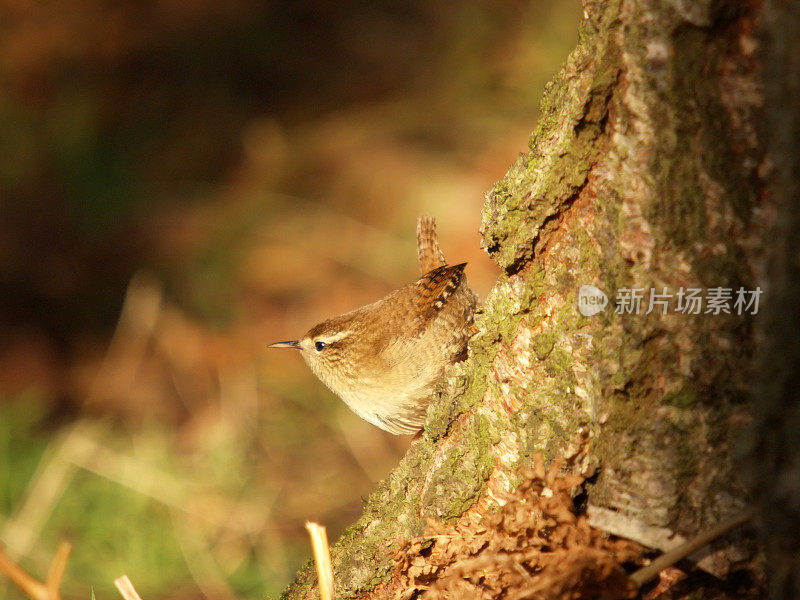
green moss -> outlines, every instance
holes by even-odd
[[[718,194],[717,203],[730,205],[743,222],[749,220],[751,207],[755,199],[750,187],[745,180],[734,152],[736,145],[731,138],[732,127],[716,86],[708,84],[706,73],[719,73],[721,57],[726,53],[720,47],[727,41],[709,30],[686,26],[677,28],[672,46],[676,55],[670,62],[671,70],[666,78],[670,85],[663,92],[658,111],[652,111],[658,139],[652,147],[656,149],[648,168],[654,175],[655,193],[648,216],[658,243],[692,250],[697,242],[708,242],[707,194]],[[712,275],[744,271],[745,262],[734,252],[705,258],[726,264],[696,264],[698,271]],[[720,191],[710,191],[702,186],[703,177],[711,177]],[[655,89],[664,88],[655,82]]]
[[[333,562],[338,581],[348,582],[342,593],[355,594],[371,589],[385,578],[393,567],[390,548],[392,540],[421,534],[424,528],[424,521],[414,507],[423,506],[425,515],[446,521],[459,517],[482,494],[495,460],[489,448],[500,440],[500,432],[486,416],[476,415],[466,424],[461,443],[449,451],[442,464],[437,467],[433,477],[425,486],[424,497],[420,497],[421,492],[419,474],[429,472],[433,458],[432,442],[423,438],[416,443],[388,479],[383,482],[368,500],[363,514],[357,523],[347,529],[333,547]],[[286,597],[296,597],[295,593],[313,588],[314,573],[303,571]]]
[[[462,366],[463,373],[455,376],[449,381],[442,382],[437,391],[437,397],[429,408],[425,428],[425,437],[432,442],[436,441],[445,435],[456,418],[478,403],[483,396],[487,386],[485,375],[496,354],[496,350],[488,352],[481,346],[474,348],[473,354],[466,365]]]
[[[692,444],[677,444],[673,449],[677,454],[677,457],[673,465],[673,472],[676,479],[677,489],[687,489],[691,487],[691,483],[697,473],[697,468],[699,457]],[[688,440],[692,438],[692,435],[688,428],[683,427],[681,428],[675,428],[674,438],[679,439]],[[695,423],[695,427],[700,426]]]
[[[661,402],[664,404],[668,404],[676,407],[685,409],[693,407],[698,402],[698,395],[696,387],[689,383],[679,390],[673,393],[667,394],[662,398]]]
[[[560,348],[554,350],[550,356],[546,367],[549,375],[559,379],[559,383],[566,387],[574,383],[574,376],[572,373],[571,368],[574,363],[574,359],[571,354]]]
[[[294,580],[280,596],[280,600],[288,600],[291,598],[296,598],[305,597],[316,584],[316,579],[314,578],[315,568],[313,560],[309,560],[304,565],[297,573]]]
[[[341,536],[334,546],[333,561],[338,580],[348,582],[342,593],[355,594],[371,589],[386,577],[393,567],[390,548],[392,540],[421,534],[424,528],[424,519],[413,507],[423,506],[425,515],[445,521],[456,518],[469,508],[482,493],[495,461],[489,448],[500,440],[500,431],[486,416],[476,415],[466,424],[459,445],[450,450],[441,465],[437,467],[432,479],[425,484],[424,498],[419,475],[428,472],[432,465],[434,444],[428,435],[416,442],[389,478],[380,484],[367,501],[362,517]],[[303,571],[297,581],[287,594],[293,594],[313,588],[314,573]]]
[[[555,345],[555,342],[557,338],[555,332],[547,332],[536,335],[532,342],[533,352],[538,360],[544,360],[552,351]]]
[[[519,458],[514,466],[531,463],[536,452],[541,451],[544,458],[547,463],[555,459],[563,449],[563,437],[557,437],[564,434],[564,429],[558,421],[543,416],[540,411],[530,410],[522,410],[512,416],[511,420],[513,429],[519,433],[518,443],[519,447]]]
[[[484,210],[483,243],[501,268],[512,271],[525,264],[533,257],[536,244],[546,223],[576,197],[601,149],[597,141],[605,129],[608,104],[619,74],[619,65],[616,42],[600,36],[591,26],[584,26],[581,33],[582,43],[570,56],[562,71],[546,89],[541,105],[541,117],[529,144],[531,152],[519,158],[488,195]],[[612,6],[608,13],[616,14]],[[558,168],[551,168],[557,160]]]
[[[535,434],[541,430],[543,421],[541,416],[535,411],[525,409],[514,413],[510,416],[511,428],[515,431],[521,432],[518,442],[519,448],[519,463],[529,462],[536,451],[542,449],[541,439]]]
[[[510,344],[517,333],[521,318],[526,317],[529,328],[541,317],[538,313],[538,298],[545,291],[544,271],[532,269],[526,273],[522,289],[517,292],[511,292],[508,277],[501,277],[480,313],[476,315],[476,328],[483,334],[470,342],[470,358],[457,369],[457,374],[441,384],[437,393],[438,397],[429,410],[425,428],[426,437],[433,441],[443,437],[457,417],[477,405],[484,396],[489,385],[487,374],[499,350],[499,344]]]
[[[484,490],[487,479],[495,464],[495,457],[489,448],[500,440],[496,427],[492,426],[488,418],[482,415],[475,415],[462,434],[460,445],[449,452],[445,461],[428,484],[426,493],[422,500],[426,515],[431,516],[445,522],[458,518],[474,503]]]

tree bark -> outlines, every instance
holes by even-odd
[[[760,59],[757,54],[760,5],[741,1],[586,1],[579,44],[545,92],[540,121],[525,153],[488,194],[483,213],[483,246],[504,271],[478,314],[468,360],[452,368],[429,412],[424,435],[368,500],[363,515],[332,547],[337,597],[359,596],[389,577],[396,542],[422,534],[427,518],[449,522],[474,505],[488,507],[514,482],[514,473],[540,449],[549,460],[589,438],[591,449],[585,466],[598,474],[588,490],[588,513],[594,525],[661,550],[744,509],[747,500],[732,459],[735,436],[749,418],[753,307],[737,315],[736,291],[754,291],[762,271],[764,237],[775,211],[761,177],[765,164],[758,119],[762,104]],[[698,315],[676,311],[678,290],[699,289],[704,301],[717,288],[730,291],[729,312],[710,310],[705,301]],[[579,288],[589,284],[608,294],[609,304],[600,313],[586,317],[578,311]],[[740,548],[705,555],[703,567],[722,576],[732,562],[749,556]],[[286,598],[315,597],[313,566],[308,565],[287,592]],[[643,291],[639,313],[617,313],[615,299],[634,289]],[[669,303],[650,305],[651,289]]]
[[[800,598],[800,449],[800,335],[800,263],[798,259],[797,234],[800,229],[800,188],[797,177],[800,172],[800,46],[800,1],[766,2],[764,12],[765,51],[764,56],[766,112],[765,128],[768,135],[769,154],[774,167],[769,176],[769,186],[776,204],[777,226],[770,237],[768,262],[764,282],[770,298],[759,318],[757,335],[763,346],[756,363],[754,408],[755,422],[744,438],[745,475],[759,507],[761,532],[770,584],[770,599]]]

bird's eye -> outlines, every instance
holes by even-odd
[[[315,347],[317,351],[321,351],[325,348],[327,344],[326,343],[321,341],[318,341],[315,343]]]

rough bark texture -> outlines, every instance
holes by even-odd
[[[757,361],[757,384],[754,402],[755,426],[748,431],[743,445],[747,478],[758,501],[762,534],[770,583],[770,599],[800,598],[800,401],[800,256],[797,243],[800,226],[800,188],[797,180],[800,169],[800,1],[786,2],[767,2],[764,10],[766,50],[764,54],[769,150],[774,166],[770,179],[778,210],[777,226],[769,242],[769,261],[764,283],[770,298],[758,323],[763,349]]]
[[[772,215],[769,197],[760,193],[761,140],[755,125],[762,101],[755,32],[760,6],[733,1],[609,2],[586,2],[579,44],[545,92],[540,120],[529,147],[488,195],[483,217],[483,245],[504,272],[479,313],[469,359],[453,369],[429,412],[425,433],[367,502],[362,518],[337,541],[332,551],[338,597],[358,596],[388,578],[397,541],[421,534],[427,518],[450,522],[475,503],[489,508],[497,495],[514,483],[514,470],[530,462],[537,448],[549,459],[590,437],[592,448],[587,465],[599,474],[588,491],[590,517],[600,528],[663,549],[673,534],[687,537],[744,508],[746,499],[731,460],[733,439],[747,418],[752,316],[732,314],[681,314],[674,311],[675,297],[665,315],[658,307],[646,314],[650,289],[674,293],[680,288],[755,288],[759,274],[762,238]],[[591,284],[607,293],[612,303],[596,316],[582,317],[576,306],[580,285]],[[638,287],[646,290],[639,314],[615,314],[613,303],[617,290]],[[313,567],[309,564],[286,594],[288,598],[315,597]],[[717,574],[748,553],[718,554],[707,556],[703,566]]]

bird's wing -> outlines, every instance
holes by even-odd
[[[449,266],[445,265],[428,272],[414,283],[416,292],[414,296],[416,317],[414,325],[417,333],[421,334],[427,326],[443,308],[448,300],[461,284],[464,276],[463,272],[467,263]]]

